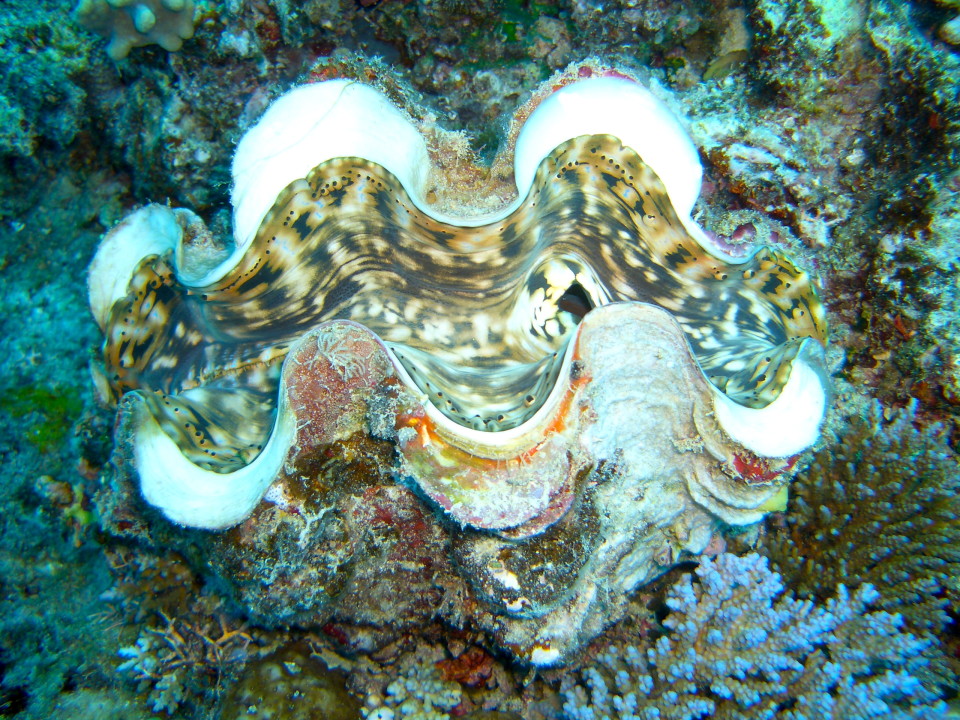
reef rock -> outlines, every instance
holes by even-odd
[[[456,213],[436,209],[444,187],[421,131],[409,116],[369,86],[339,80],[298,87],[279,99],[241,142],[234,163],[235,241],[218,242],[192,212],[153,205],[139,210],[107,235],[90,268],[91,310],[107,336],[98,386],[106,400],[120,400],[114,469],[99,499],[107,528],[194,550],[260,621],[320,624],[331,618],[386,628],[407,626],[437,615],[481,627],[521,658],[540,665],[557,662],[622,612],[628,593],[687,554],[721,547],[723,527],[753,524],[784,502],[788,472],[798,453],[816,441],[827,403],[823,368],[824,314],[810,279],[781,249],[720,246],[689,217],[701,183],[697,152],[677,121],[642,85],[620,74],[585,66],[564,74],[517,114],[526,118],[513,147],[515,198],[481,215],[466,195]]]

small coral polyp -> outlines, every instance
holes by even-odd
[[[602,608],[595,589],[602,583],[627,591],[662,571],[665,559],[703,551],[724,525],[749,525],[783,502],[787,471],[797,454],[816,441],[825,410],[824,313],[809,277],[781,250],[762,246],[741,257],[729,256],[690,218],[702,177],[697,151],[677,120],[644,86],[617,73],[569,72],[549,95],[529,104],[513,149],[516,199],[478,216],[470,197],[461,198],[461,212],[440,212],[427,200],[443,182],[418,126],[374,88],[339,79],[298,87],[279,98],[241,141],[234,160],[234,242],[217,243],[193,213],[152,204],[132,214],[105,237],[89,271],[91,308],[106,337],[100,390],[121,403],[116,464],[139,484],[143,497],[176,524],[215,530],[257,521],[255,509],[269,503],[297,514],[289,477],[310,453],[363,436],[392,443],[396,456],[387,474],[434,502],[437,523],[450,516],[462,527],[497,532],[457,550],[478,596],[512,620],[498,626],[502,643],[535,662],[552,663],[583,639],[579,633]],[[581,577],[550,598],[536,572],[503,564],[502,548],[526,542],[548,542],[588,511],[604,550],[575,560]]]

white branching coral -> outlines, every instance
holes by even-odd
[[[902,617],[884,612],[866,612],[878,595],[870,585],[862,585],[852,596],[841,584],[835,597],[822,605],[785,594],[780,576],[769,569],[767,559],[756,554],[740,557],[724,553],[715,560],[704,557],[697,571],[698,583],[688,574],[670,589],[666,603],[672,612],[663,624],[671,631],[648,648],[614,646],[598,657],[598,665],[584,670],[581,684],[567,683],[565,713],[570,720],[585,720],[608,717],[623,720],[695,720],[699,718],[781,718],[785,720],[816,718],[858,719],[879,718],[913,719],[942,717],[944,709],[916,678],[915,672],[928,662],[922,655],[930,642],[902,631]]]
[[[462,695],[461,687],[455,682],[443,680],[434,665],[416,665],[406,674],[393,681],[386,689],[386,698],[368,697],[366,706],[363,710],[366,720],[399,720],[404,717],[410,720],[449,720],[450,716],[448,712],[460,703]]]
[[[78,21],[89,29],[110,39],[107,49],[108,54],[115,60],[123,59],[133,47],[156,44],[171,52],[179,50],[184,40],[194,36],[194,0],[80,0],[74,12]]]

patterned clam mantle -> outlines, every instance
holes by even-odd
[[[425,201],[431,180],[425,143],[409,120],[369,87],[338,80],[299,88],[279,100],[241,144],[235,163],[236,242],[232,249],[216,241],[190,211],[148,205],[107,235],[90,270],[91,307],[106,336],[101,391],[126,407],[129,434],[117,454],[139,479],[143,496],[177,524],[220,529],[242,522],[261,501],[282,504],[284,475],[304,449],[342,440],[359,431],[390,440],[396,448],[395,478],[416,487],[463,525],[495,530],[514,540],[535,536],[565,516],[600,466],[662,497],[668,524],[689,519],[684,551],[702,552],[719,523],[753,523],[782,499],[784,469],[817,437],[826,402],[823,375],[824,313],[808,276],[783,251],[765,246],[737,259],[718,249],[689,217],[700,184],[695,149],[672,117],[639,83],[611,77],[569,83],[539,104],[520,133],[516,148],[517,200],[485,217],[456,217],[437,212]],[[646,571],[630,570],[634,583],[652,575],[653,545],[647,544]]]

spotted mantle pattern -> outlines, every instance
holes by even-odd
[[[764,407],[777,397],[786,382],[791,364],[805,338],[826,342],[825,314],[809,277],[780,250],[763,247],[743,264],[728,264],[711,256],[685,231],[658,176],[616,137],[600,135],[569,139],[543,160],[527,197],[508,218],[475,228],[440,223],[417,209],[395,177],[379,165],[357,158],[336,158],[320,164],[306,178],[292,182],[281,193],[239,263],[220,280],[199,289],[179,283],[171,255],[145,257],[134,274],[126,297],[113,305],[107,325],[104,358],[113,393],[141,390],[154,416],[190,460],[206,468],[227,473],[250,461],[264,444],[276,415],[280,367],[292,343],[319,322],[341,318],[363,323],[381,337],[422,392],[449,418],[466,427],[494,431],[519,426],[542,405],[556,381],[564,349],[585,311],[617,301],[646,301],[669,311],[680,324],[707,379],[734,400],[749,407]]]

